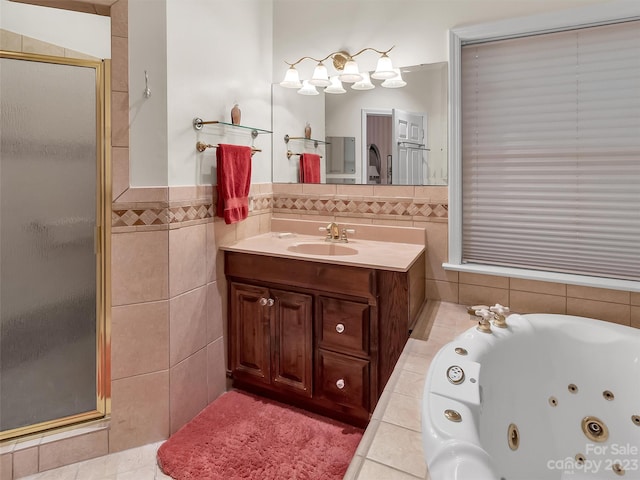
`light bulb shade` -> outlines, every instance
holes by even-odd
[[[359,72],[358,66],[356,62],[352,60],[347,61],[341,74],[339,74],[339,79],[343,82],[353,83],[362,80],[362,76]]]
[[[315,86],[326,87],[330,85],[331,83],[328,76],[327,68],[320,62],[315,68],[312,77],[309,81],[310,84]]]
[[[371,82],[368,72],[362,72],[361,74],[363,78],[359,81],[355,83],[351,86],[352,89],[357,90],[369,90],[375,88],[375,87]]]
[[[303,95],[319,95],[319,93],[316,88],[316,87],[310,84],[308,80],[304,80],[301,89],[296,92]]]
[[[385,53],[378,60],[376,70],[371,74],[371,78],[378,79],[388,79],[396,77],[397,75],[393,68],[391,60]]]
[[[294,67],[290,67],[286,72],[283,81],[279,83],[282,87],[289,88],[301,88],[302,84],[300,80],[298,71]]]
[[[333,94],[341,94],[346,93],[346,90],[343,88],[342,83],[338,77],[339,76],[332,76],[330,80],[331,81],[331,85],[326,88],[325,88],[324,92],[326,93]]]
[[[381,83],[381,86],[387,88],[400,88],[406,86],[406,82],[403,80],[399,69],[398,70],[397,68],[393,70],[397,73],[396,77],[385,80]]]

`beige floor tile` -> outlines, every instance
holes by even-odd
[[[415,373],[422,374],[426,375],[433,356],[423,356],[410,353],[406,358],[405,362],[402,368],[405,370],[411,371]]]
[[[421,401],[419,398],[407,396],[395,392],[391,394],[388,406],[382,418],[382,421],[419,432],[421,431]]]
[[[426,376],[409,371],[403,370],[400,374],[397,382],[394,388],[394,392],[409,396],[416,398],[422,398],[425,380]]]
[[[368,452],[367,459],[374,461],[401,471],[421,478],[426,475],[426,465],[423,453],[421,434],[410,430],[383,422],[379,426],[377,434]],[[366,478],[361,471],[361,478]]]
[[[358,478],[361,480],[414,480],[421,477],[414,476],[408,473],[400,471],[379,463],[366,459],[363,463],[360,471],[360,475]]]

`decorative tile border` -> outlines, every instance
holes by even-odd
[[[215,214],[216,203],[209,200],[204,202],[196,200],[191,204],[187,201],[176,202],[180,205],[172,205],[166,202],[114,203],[112,207],[112,228],[116,228],[118,232],[130,230],[157,229],[162,226],[166,228],[179,228],[184,225],[191,225],[199,221],[208,221],[214,218]],[[273,199],[271,194],[261,194],[250,197],[251,207],[250,215],[269,213],[273,207]]]
[[[293,213],[302,214],[307,213],[337,215],[368,216],[389,216],[395,218],[400,217],[409,220],[422,220],[441,219],[446,220],[448,216],[448,204],[430,203],[426,200],[406,198],[359,198],[329,197],[313,195],[298,195],[274,194],[273,205],[273,211],[280,213]]]
[[[410,221],[448,221],[448,204],[432,203],[425,199],[416,198],[362,197],[331,196],[308,194],[275,194],[267,193],[250,196],[251,215],[273,212],[295,214],[378,217]],[[148,202],[114,203],[112,209],[112,227],[119,231],[148,229],[169,228],[178,228],[198,222],[209,221],[214,218],[216,205],[215,199],[194,199],[193,201],[167,202]]]

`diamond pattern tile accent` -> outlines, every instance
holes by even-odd
[[[448,218],[448,204],[428,204],[421,200],[409,201],[405,199],[396,201],[388,200],[350,200],[342,198],[319,198],[313,195],[298,195],[294,196],[280,195],[260,195],[252,198],[254,212],[276,210],[283,212],[289,210],[301,213],[309,212],[327,214],[382,215],[390,215],[396,217],[406,217],[408,221],[413,218],[433,218],[444,219]],[[201,204],[163,207],[127,208],[119,208],[118,204],[113,204],[112,217],[112,227],[133,227],[166,225],[170,224],[174,225],[182,222],[214,218],[216,206],[215,202]]]
[[[388,200],[381,201],[369,200],[320,199],[311,195],[298,195],[294,197],[283,195],[278,195],[273,198],[272,208],[279,211],[290,210],[313,212],[328,214],[337,213],[346,213],[402,216],[406,217],[447,218],[448,214],[448,206],[444,204],[427,204],[422,201],[409,201],[405,199],[396,202]]]

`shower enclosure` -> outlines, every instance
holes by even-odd
[[[104,230],[106,158],[104,141],[105,111],[105,62],[0,52],[0,421],[1,439],[104,416],[107,409],[108,393],[105,387],[108,383],[105,301],[105,258],[108,247]]]

